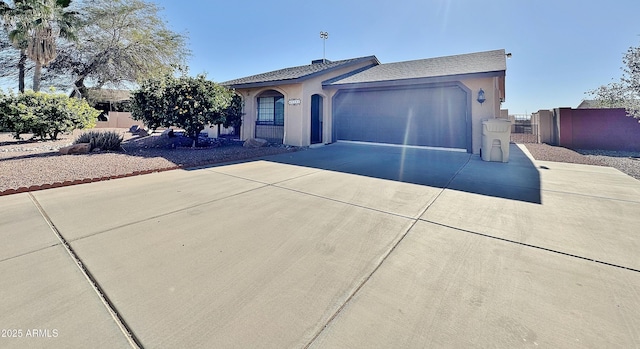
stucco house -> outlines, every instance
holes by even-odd
[[[482,119],[499,117],[501,104],[505,97],[506,55],[504,50],[490,51],[394,63],[381,64],[375,56],[370,56],[337,61],[317,60],[308,65],[283,69],[229,81],[221,84],[236,90],[244,100],[244,116],[241,134],[242,139],[261,138],[296,146],[342,141],[383,143],[387,144],[428,147],[470,152],[476,154],[480,152]]]

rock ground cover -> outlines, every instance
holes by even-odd
[[[31,142],[14,140],[9,134],[0,133],[0,193],[13,189],[24,188],[46,185],[60,186],[82,181],[94,181],[178,168],[185,168],[238,160],[242,160],[288,152],[297,151],[295,147],[273,146],[258,148],[244,148],[241,143],[229,141],[214,142],[208,146],[194,149],[183,146],[183,139],[162,137],[158,134],[140,138],[129,133],[124,129],[114,129],[123,134],[125,138],[122,144],[123,152],[96,152],[78,155],[60,155],[57,150],[72,143],[82,131],[77,131],[70,135],[65,135],[56,141]]]

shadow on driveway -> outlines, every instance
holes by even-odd
[[[274,162],[340,172],[434,187],[443,188],[496,197],[541,204],[539,171],[526,155],[515,145],[511,143],[509,163],[487,162],[482,161],[479,156],[466,153],[421,149],[358,144],[336,143],[326,146],[309,150],[266,157],[264,160]]]

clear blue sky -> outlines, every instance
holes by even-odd
[[[427,58],[505,48],[514,55],[507,61],[506,102],[502,105],[513,114],[522,114],[558,107],[575,107],[588,96],[583,93],[621,76],[622,57],[629,46],[640,46],[640,0],[583,1],[575,0],[403,0],[388,1],[340,0],[307,1],[297,0],[246,1],[194,0],[187,1],[154,0],[163,9],[162,14],[173,30],[188,34],[192,56],[188,62],[192,74],[206,72],[210,79],[219,82],[288,67],[309,64],[312,59],[322,58],[323,45],[318,32],[327,30],[326,59],[335,60],[374,55],[383,63]]]

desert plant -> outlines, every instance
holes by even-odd
[[[85,143],[89,143],[91,147],[91,150],[98,148],[104,150],[119,150],[124,136],[114,131],[107,131],[103,132],[97,131],[90,131],[80,135],[74,142],[74,144]]]
[[[28,91],[17,95],[12,94],[4,95],[0,112],[2,116],[2,127],[13,133],[15,138],[19,139],[21,134],[32,133],[34,137],[43,139],[48,138],[55,140],[62,133],[68,133],[76,129],[89,128],[94,126],[100,111],[93,108],[84,100],[68,97],[61,94]]]
[[[189,77],[183,71],[181,76],[166,75],[163,79],[153,79],[143,82],[139,90],[133,92],[131,109],[133,119],[143,121],[147,127],[154,129],[158,127],[170,127],[174,126],[184,129],[188,137],[192,139],[192,148],[197,145],[198,135],[207,125],[223,123],[226,110],[232,102],[233,92],[225,87],[212,81],[207,80],[203,74],[196,77]]]

